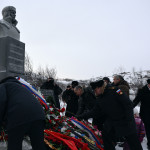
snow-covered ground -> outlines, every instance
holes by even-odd
[[[31,144],[30,146],[26,141],[23,141],[23,149],[21,150],[32,150]],[[7,150],[7,147],[5,142],[0,142],[0,150]]]
[[[23,141],[23,149],[21,150],[31,150],[32,148],[27,142]],[[0,150],[7,150],[6,145],[6,143],[0,142]],[[145,137],[142,143],[143,150],[147,150],[147,146],[146,145],[147,141]],[[123,150],[123,148],[116,146],[116,150]]]
[[[142,143],[143,150],[148,150],[147,147],[147,139],[145,137]],[[123,150],[123,148],[116,146],[116,150]]]

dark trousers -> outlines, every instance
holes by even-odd
[[[125,137],[128,144],[130,148],[130,150],[143,150],[143,149],[137,135],[137,133],[136,133],[129,135]]]
[[[115,143],[114,140],[115,142],[114,133],[113,129],[109,134],[108,134],[106,130],[103,130],[102,135],[103,140],[104,144],[104,150],[115,150]],[[140,142],[138,138],[137,133],[136,133],[129,135],[125,137],[128,144],[130,148],[130,150],[143,150]]]
[[[112,130],[111,132],[107,133],[107,130],[103,128],[102,133],[102,137],[104,145],[104,150],[115,150],[115,142],[112,141],[115,141],[114,136],[114,131]]]
[[[147,144],[150,149],[150,122],[148,122],[144,121],[145,128],[147,139]]]
[[[28,123],[18,126],[17,127],[10,130],[8,130],[8,150],[22,150],[22,142],[25,135],[28,135],[30,137],[32,148],[34,150],[46,150],[44,142],[44,122],[43,120],[39,120],[37,121],[36,121]]]

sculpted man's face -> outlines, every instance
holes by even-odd
[[[10,10],[9,13],[12,19],[14,20],[16,16],[16,11],[12,10]]]
[[[10,10],[5,10],[5,12],[3,14],[3,18],[8,21],[10,22],[14,22],[15,20],[16,15],[16,11],[13,9],[8,9]]]

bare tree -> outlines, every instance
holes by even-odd
[[[132,69],[132,74],[130,78],[131,79],[130,83],[131,81],[131,87],[134,91],[138,91],[136,90],[139,89],[143,87],[145,83],[144,77],[145,79],[144,75],[145,76],[142,70],[138,71],[135,70],[135,68]]]
[[[44,69],[40,66],[39,66],[35,74],[35,81],[36,79],[35,83],[37,87],[40,87],[45,80],[45,73]]]
[[[55,79],[56,77],[56,69],[54,68],[50,68],[47,66],[44,68],[40,66],[39,66],[35,74],[36,86],[40,87],[43,83],[44,82],[48,79],[47,78],[51,77]]]
[[[47,78],[51,77],[55,79],[56,77],[56,75],[57,73],[55,68],[51,68],[47,66],[46,65],[45,72],[45,78]]]
[[[29,53],[25,53],[25,72],[26,80],[28,81],[32,81],[33,69],[33,67],[31,59],[28,54]]]

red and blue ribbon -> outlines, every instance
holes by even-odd
[[[46,110],[50,109],[49,108],[49,107],[46,102],[42,95],[40,95],[42,94],[38,92],[35,87],[34,87],[27,82],[23,79],[19,77],[16,77],[17,80],[26,88],[34,95],[38,98],[40,102],[44,105]]]

